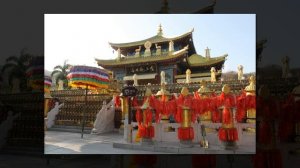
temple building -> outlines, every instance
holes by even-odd
[[[157,34],[149,38],[138,41],[126,43],[109,43],[117,55],[115,59],[108,60],[96,59],[98,65],[113,72],[113,77],[120,81],[125,81],[129,84],[133,84],[133,76],[135,73],[140,85],[151,83],[152,84],[160,84],[160,75],[161,71],[165,71],[165,81],[168,83],[182,83],[185,81],[187,68],[191,70],[191,82],[198,82],[202,79],[210,79],[211,73],[211,68],[214,67],[217,73],[216,78],[220,78],[224,63],[228,55],[226,54],[216,57],[210,57],[210,49],[205,49],[205,55],[203,56],[197,53],[193,41],[193,33],[194,29],[183,34],[172,38],[164,37],[162,27],[160,24],[159,26]]]

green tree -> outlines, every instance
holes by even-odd
[[[23,91],[27,89],[27,84],[26,71],[29,65],[30,61],[30,60],[34,57],[26,52],[28,50],[25,48],[23,49],[22,49],[19,56],[11,56],[6,59],[6,63],[5,64],[2,68],[1,72],[3,73],[6,71],[8,71],[9,72],[8,77],[8,81],[10,86],[12,86],[12,83],[13,79],[17,79],[20,80],[20,91]]]
[[[71,66],[70,64],[67,64],[67,60],[66,62],[65,60],[63,65],[58,65],[54,67],[54,71],[51,73],[51,77],[55,76],[54,77],[54,78],[56,81],[56,85],[58,85],[58,81],[61,80],[64,82],[64,88],[68,87],[68,83],[67,76],[69,72],[70,71],[68,71]]]

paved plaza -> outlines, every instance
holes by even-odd
[[[44,149],[45,154],[162,154],[166,152],[155,152],[151,151],[133,150],[129,149],[113,148],[113,143],[121,143],[123,140],[123,135],[116,133],[108,133],[99,135],[85,134],[81,140],[81,133],[62,132],[54,131],[46,131],[45,134],[45,151]]]
[[[207,149],[201,148],[199,144],[194,144],[194,147],[191,148],[187,147],[183,147],[177,142],[156,142],[152,145],[142,145],[138,143],[126,143],[123,139],[123,135],[116,132],[107,133],[99,135],[88,134],[84,134],[82,139],[80,133],[63,132],[55,131],[46,131],[45,136],[45,154],[255,154],[255,147],[249,146],[240,146],[235,150],[224,150],[223,146],[219,145],[213,146],[212,145]]]

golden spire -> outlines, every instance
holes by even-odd
[[[162,31],[162,27],[160,23],[159,26],[157,35],[159,36],[162,36],[163,35]]]

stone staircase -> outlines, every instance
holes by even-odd
[[[82,129],[82,127],[80,126],[75,126],[59,125],[54,125],[53,127],[46,129],[49,131],[55,131],[68,132],[81,133]],[[84,127],[84,132],[85,134],[89,134],[91,133],[92,127]]]

